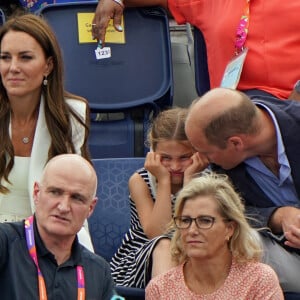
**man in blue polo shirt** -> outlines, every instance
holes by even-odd
[[[300,292],[299,278],[300,272],[300,150],[300,103],[295,101],[281,101],[269,96],[263,96],[251,99],[245,94],[234,90],[222,88],[217,88],[209,91],[191,105],[185,127],[188,138],[197,151],[208,157],[213,170],[227,174],[244,199],[248,216],[255,218],[259,221],[255,226],[268,228],[262,232],[262,240],[266,249],[264,256],[265,262],[270,264],[277,273],[284,291]]]

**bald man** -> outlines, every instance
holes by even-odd
[[[235,90],[219,88],[211,90],[192,103],[187,117],[185,129],[188,138],[196,150],[207,156],[213,170],[228,175],[245,200],[247,214],[259,220],[256,226],[270,227],[270,231],[264,231],[262,238],[264,245],[267,249],[264,258],[277,272],[284,290],[300,292],[299,278],[300,274],[300,153],[300,103],[295,101],[279,101],[271,97],[250,98],[246,95]]]
[[[34,186],[34,200],[36,208],[35,215],[22,222],[0,224],[0,281],[1,299],[78,299],[111,299],[114,293],[114,285],[110,273],[109,265],[100,257],[89,251],[78,242],[77,235],[83,224],[85,219],[91,215],[97,202],[96,194],[97,182],[96,174],[91,164],[79,155],[73,154],[63,154],[55,157],[49,161],[45,168],[40,183],[36,182]]]

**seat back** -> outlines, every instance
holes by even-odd
[[[48,5],[50,5],[60,3],[64,3],[79,2],[76,0],[37,0],[31,1],[19,0],[21,6],[25,8],[24,9],[32,13],[37,13],[44,7]],[[81,2],[88,1],[94,1],[92,0],[80,0]]]
[[[207,61],[207,57],[206,46],[203,34],[202,33],[198,28],[194,27],[194,51],[195,73],[195,83],[197,92],[200,97],[202,95],[210,89],[210,82]]]
[[[95,252],[109,261],[120,245],[125,232],[129,229],[130,221],[130,207],[128,185],[128,180],[133,173],[144,165],[144,158],[113,158],[109,159],[94,159],[93,162],[97,175],[98,181],[98,187],[97,192],[98,202],[92,215],[88,220],[92,241],[94,246]]]
[[[43,15],[50,24],[55,32],[63,52],[65,68],[65,83],[66,89],[87,99],[92,113],[91,124],[91,134],[89,138],[89,143],[93,158],[143,156],[147,150],[143,146],[150,116],[157,114],[159,110],[172,106],[173,98],[173,79],[168,17],[165,11],[160,7],[148,8],[127,8],[124,12],[124,27],[125,43],[116,43],[106,42],[106,46],[111,47],[111,57],[97,60],[95,55],[96,41],[87,41],[91,36],[92,18],[98,2],[90,1],[73,3],[64,3],[49,5],[42,8],[39,13]],[[89,21],[83,24],[82,19],[86,16],[90,17]]]
[[[149,125],[152,121],[152,118],[158,113],[159,109],[153,106],[143,105],[142,107],[138,107],[118,112],[91,112],[91,122],[89,138],[89,148],[92,159],[103,158],[134,157],[143,157],[149,150],[144,142],[146,138]]]
[[[292,292],[284,292],[284,299],[287,300],[300,300],[300,293]]]

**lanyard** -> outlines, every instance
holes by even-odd
[[[236,36],[235,47],[235,51],[236,55],[237,55],[243,51],[247,36],[248,32],[249,25],[250,11],[250,0],[246,0],[246,4],[237,29]]]
[[[43,276],[39,267],[36,248],[34,236],[33,223],[33,216],[31,216],[25,220],[25,229],[27,246],[29,253],[35,264],[37,268],[38,274],[38,278],[39,298],[41,300],[47,300],[47,295],[45,281]],[[85,290],[84,273],[83,268],[82,266],[78,266],[76,267],[77,275],[77,284],[78,292],[77,299],[80,300],[84,300],[85,298]]]

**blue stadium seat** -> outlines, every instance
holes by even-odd
[[[127,8],[124,12],[124,21],[125,43],[109,43],[105,45],[111,47],[112,57],[105,59],[97,60],[95,56],[96,43],[92,41],[85,43],[79,39],[80,23],[77,18],[84,13],[94,13],[97,2],[88,2],[66,3],[50,5],[43,7],[40,12],[47,20],[55,31],[63,51],[66,77],[65,84],[67,90],[88,99],[91,111],[91,133],[89,141],[93,158],[144,156],[147,151],[144,146],[145,134],[149,122],[152,116],[157,114],[160,110],[173,106],[173,75],[172,70],[171,47],[168,18],[166,12],[160,7],[146,8]],[[91,24],[87,24],[87,28],[91,27]]]
[[[32,13],[37,13],[44,7],[48,5],[51,5],[55,3],[67,3],[78,2],[78,0],[41,0],[29,1],[19,0],[21,6],[23,6],[25,10],[26,10]],[[87,1],[94,1],[92,0],[80,0],[80,2]]]
[[[196,90],[199,96],[203,95],[206,92],[210,89],[210,82],[207,61],[206,44],[202,33],[198,28],[194,27],[194,52],[195,74],[195,80]]]
[[[285,292],[284,295],[284,299],[287,300],[300,300],[300,293],[289,292]]]
[[[130,224],[130,210],[129,201],[128,180],[133,173],[144,165],[144,158],[129,158],[94,159],[93,162],[97,175],[98,181],[98,187],[97,191],[98,201],[95,210],[88,221],[92,240],[94,246],[95,252],[109,261],[120,245],[123,237],[125,233],[128,229]],[[127,300],[141,300],[145,299],[145,289],[116,286],[116,292]]]
[[[93,159],[93,163],[98,177],[98,187],[97,191],[98,201],[94,212],[89,219],[89,227],[94,247],[96,253],[100,255],[109,261],[120,245],[122,239],[130,224],[130,208],[129,201],[128,180],[133,173],[144,165],[144,158],[131,157],[129,158]]]

